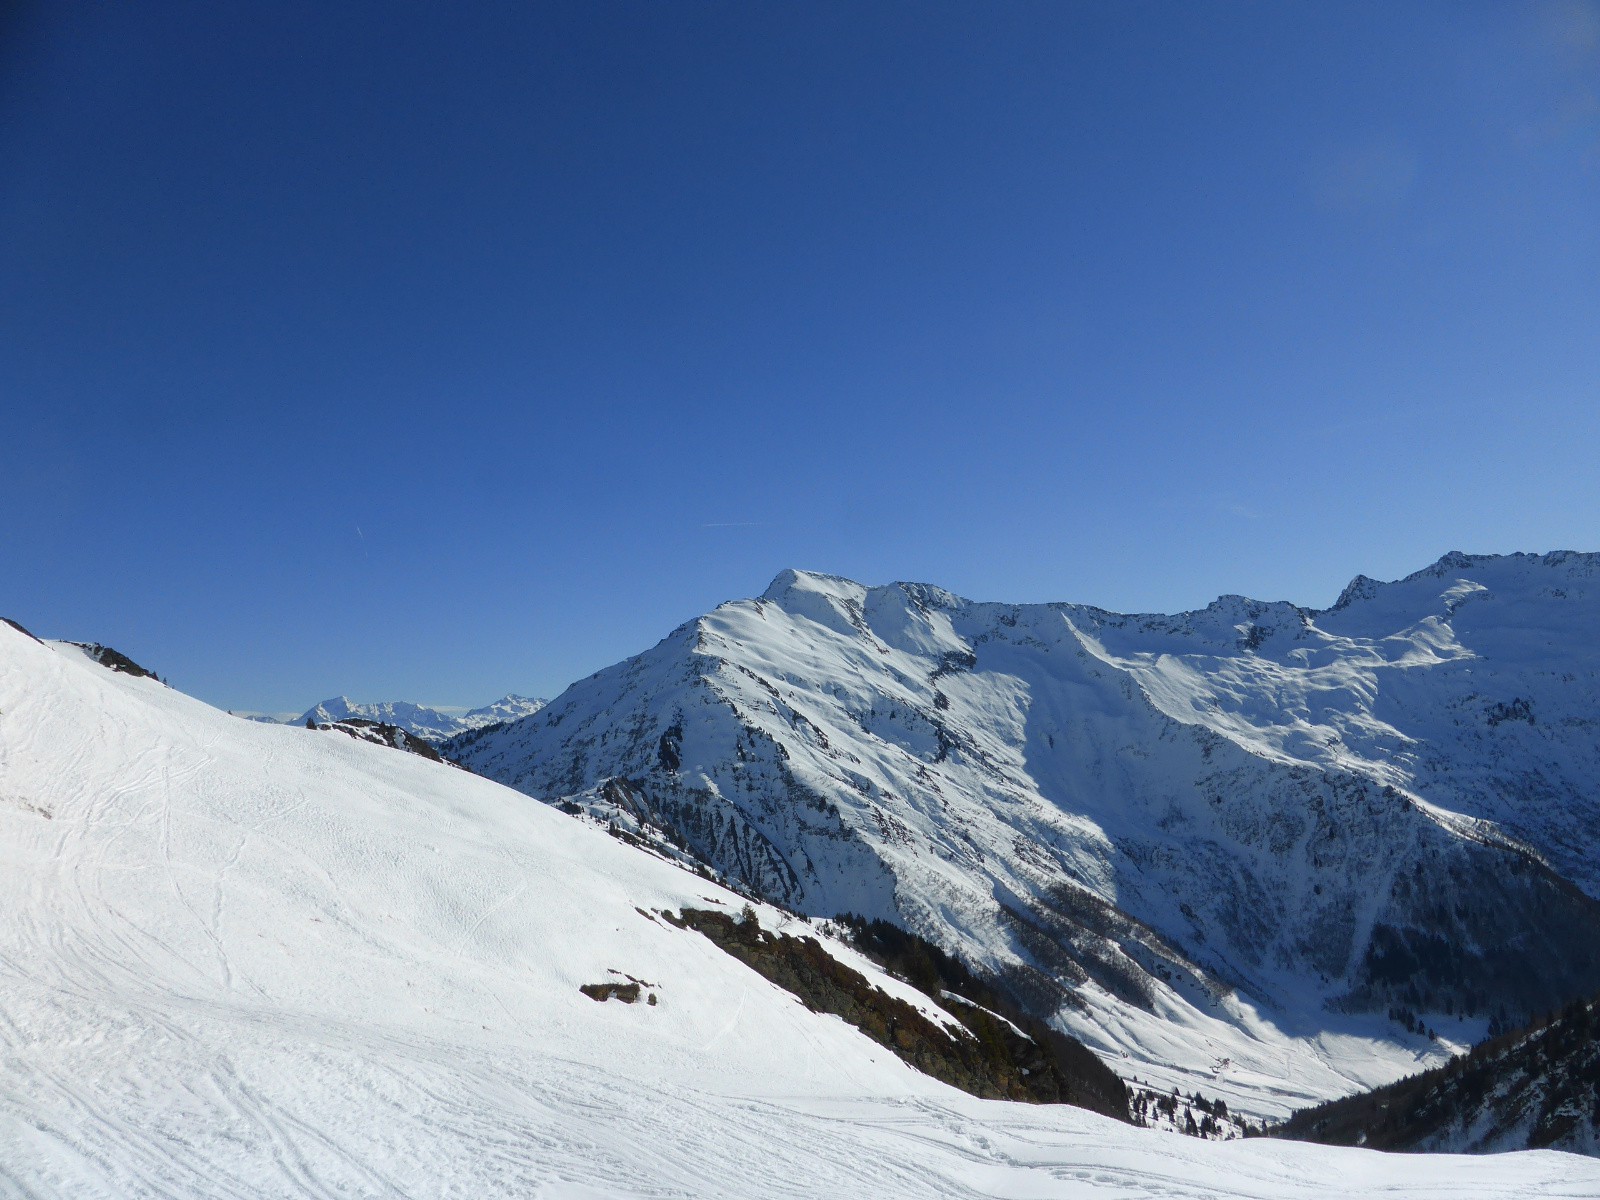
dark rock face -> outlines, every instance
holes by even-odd
[[[112,670],[137,677],[158,678],[155,673],[141,666],[113,648],[96,643],[73,643],[81,648],[95,661]]]
[[[676,772],[680,766],[683,730],[680,726],[675,725],[662,734],[658,744],[657,761],[660,769],[668,773]]]
[[[827,953],[814,938],[797,938],[761,930],[752,911],[740,919],[716,911],[687,909],[681,915],[664,914],[669,921],[696,930],[772,982],[797,996],[810,1010],[835,1014],[921,1071],[979,1097],[1043,1103],[1069,1103],[1129,1121],[1128,1094],[1121,1080],[1079,1043],[1015,1012],[1013,1021],[972,999],[941,1002],[966,1028],[955,1032],[937,1025],[915,1007],[889,995]],[[915,947],[925,971],[907,981],[930,996],[941,991],[940,963],[971,991],[979,982],[932,946],[897,930],[903,962]],[[1001,1003],[991,992],[983,997],[992,1004]]]
[[[359,740],[387,746],[437,762],[445,761],[437,749],[427,741],[393,725],[359,718],[348,718],[337,722],[313,724],[309,727],[325,731],[337,731]]]
[[[615,999],[627,1004],[636,1003],[640,996],[641,986],[636,982],[620,983],[606,982],[594,984],[581,985],[579,989],[581,993],[598,1002],[602,1002]]]

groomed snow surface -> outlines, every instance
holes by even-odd
[[[1380,1154],[1260,1141],[1214,1144],[1138,1130],[1076,1110],[979,1101],[918,1075],[835,1018],[815,1015],[699,937],[647,915],[653,910],[743,903],[736,897],[527,798],[461,771],[337,735],[240,721],[149,680],[117,675],[81,655],[0,627],[0,1194],[73,1197],[436,1196],[1395,1197],[1600,1196],[1600,1162],[1546,1151],[1478,1159]],[[627,975],[646,982],[658,1004],[594,1003],[577,988]]]

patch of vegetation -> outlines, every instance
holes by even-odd
[[[936,683],[941,677],[961,672],[969,672],[975,669],[977,664],[976,654],[970,649],[948,651],[941,655],[940,663],[929,677]]]
[[[459,755],[483,738],[499,733],[509,727],[515,721],[501,721],[458,733],[440,743],[440,749],[449,760],[454,762]]]
[[[1499,847],[1505,855],[1493,873],[1487,867],[1469,869],[1460,854],[1418,861],[1392,878],[1390,894],[1396,919],[1375,924],[1351,990],[1333,1004],[1347,1012],[1393,1012],[1403,1025],[1406,1012],[1496,1018],[1499,1031],[1525,1026],[1541,1014],[1600,989],[1600,905],[1529,853],[1513,847]]]
[[[1338,1145],[1363,1145],[1380,1150],[1477,1149],[1476,1145],[1459,1144],[1471,1128],[1474,1137],[1498,1149],[1515,1148],[1493,1140],[1527,1125],[1526,1148],[1543,1148],[1563,1142],[1584,1122],[1600,1134],[1600,999],[1576,1002],[1524,1029],[1494,1037],[1444,1065],[1380,1088],[1300,1111],[1268,1132],[1273,1136]]]
[[[827,953],[814,938],[799,938],[763,931],[749,905],[740,917],[708,910],[686,909],[679,915],[663,914],[671,923],[699,931],[725,951],[792,994],[813,1011],[835,1014],[922,1072],[980,1097],[1043,1103],[1069,1103],[1129,1121],[1128,1093],[1122,1081],[1080,1044],[1036,1020],[1013,1011],[995,991],[949,955],[891,924],[846,917],[841,923],[857,932],[856,947],[905,978],[912,986],[938,1000],[946,990],[962,999],[940,1002],[962,1025],[957,1031],[940,1026],[913,1005],[889,995]]]
[[[1224,1100],[1208,1098],[1196,1091],[1184,1096],[1175,1087],[1167,1093],[1135,1083],[1130,1088],[1132,1113],[1136,1124],[1159,1128],[1169,1128],[1176,1132],[1206,1140],[1229,1140],[1241,1137],[1259,1136],[1264,1128],[1230,1111]]]
[[[1491,705],[1486,711],[1487,724],[1493,727],[1507,721],[1522,721],[1531,726],[1536,725],[1536,719],[1532,709],[1531,703],[1527,698],[1514,698],[1510,703],[1498,702]]]
[[[658,743],[657,753],[658,763],[661,769],[669,773],[675,773],[681,764],[683,729],[680,721],[662,733]]]
[[[1081,1042],[1057,1030],[1019,1006],[1009,992],[934,945],[888,921],[846,913],[834,919],[846,932],[846,939],[860,952],[936,1001],[948,994],[963,998],[987,1013],[1003,1019],[1049,1053],[1063,1079],[1074,1080],[1074,1090],[1096,1098],[1096,1102],[1070,1098],[1064,1101],[1128,1120],[1129,1109],[1128,1092],[1122,1080]],[[972,1011],[958,1005],[953,1013],[967,1023]]]

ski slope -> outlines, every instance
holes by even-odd
[[[47,645],[0,625],[0,1194],[31,1197],[494,1196],[1325,1197],[1600,1196],[1600,1162],[1545,1151],[1482,1159],[1408,1157],[1267,1142],[1212,1144],[1133,1129],[1079,1110],[978,1101],[916,1074],[836,1019],[814,1014],[695,935],[652,917],[653,909],[743,903],[735,896],[516,793],[461,771],[334,734],[241,721],[148,680],[113,674],[70,647]],[[646,981],[658,1004],[594,1003],[577,990],[618,972]]]

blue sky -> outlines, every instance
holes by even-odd
[[[43,635],[105,640],[220,706],[293,710],[330,694],[476,704],[509,690],[541,695],[653,643],[675,625],[796,565],[876,582],[920,578],[980,599],[1084,601],[1131,611],[1196,608],[1223,591],[1323,606],[1355,572],[1394,578],[1445,552],[1600,548],[1600,12],[1594,4],[462,4],[60,4],[13,7],[0,32],[0,607]]]

